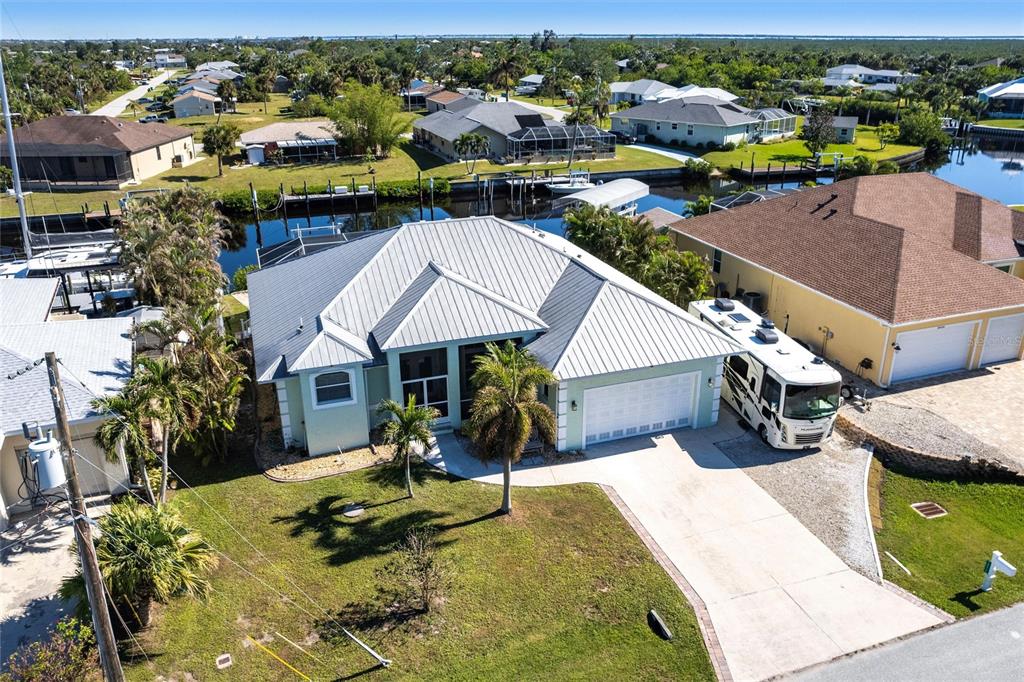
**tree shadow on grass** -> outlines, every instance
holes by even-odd
[[[365,513],[361,517],[350,518],[343,515],[346,505],[356,502],[338,495],[327,495],[312,505],[289,516],[278,516],[273,519],[273,523],[282,523],[291,525],[290,536],[298,538],[310,534],[316,534],[316,545],[331,552],[326,562],[332,566],[342,566],[357,559],[388,554],[395,544],[404,538],[409,529],[419,526],[432,525],[448,516],[448,513],[425,509],[413,509],[403,513],[388,515],[382,511]],[[438,541],[438,546],[450,545],[449,541]],[[369,510],[383,505],[373,505],[365,508]]]
[[[404,492],[406,485],[404,463],[391,462],[372,468],[368,473],[368,480],[378,485],[400,489]],[[414,458],[411,470],[411,477],[414,489],[423,484],[436,474],[431,468],[420,463]]]

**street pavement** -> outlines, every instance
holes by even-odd
[[[110,116],[115,117],[120,115],[129,104],[129,102],[144,97],[150,88],[155,88],[160,85],[170,77],[172,71],[165,70],[156,76],[150,79],[148,84],[141,85],[126,93],[118,97],[89,113],[92,115]]]
[[[949,626],[916,635],[815,668],[791,678],[800,682],[961,682],[968,680],[983,680],[987,682],[1018,681],[1024,679],[1024,603],[1010,608],[955,623]]]

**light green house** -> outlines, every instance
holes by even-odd
[[[722,359],[737,350],[726,337],[558,236],[492,217],[414,223],[370,233],[315,253],[284,259],[249,275],[251,326],[258,381],[276,385],[284,440],[315,455],[366,444],[377,421],[376,405],[387,396],[403,402],[410,393],[442,413],[434,429],[459,429],[471,406],[470,372],[486,342],[512,339],[532,351],[558,377],[558,384],[543,387],[543,397],[557,416],[559,450],[581,449],[595,443],[683,427],[704,427],[717,422]]]

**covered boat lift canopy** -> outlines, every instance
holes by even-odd
[[[635,202],[649,194],[649,185],[634,179],[624,178],[615,180],[556,199],[551,206],[555,208],[584,203],[597,207],[608,207],[614,209],[619,209],[625,206],[635,206]]]

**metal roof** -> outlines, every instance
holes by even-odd
[[[553,203],[553,207],[574,203],[585,203],[598,207],[619,207],[639,199],[649,194],[649,186],[641,181],[629,178],[615,180],[556,199]]]
[[[48,318],[60,280],[56,278],[0,278],[0,325],[35,322],[43,322]]]
[[[20,432],[23,421],[36,421],[44,425],[53,423],[53,408],[49,393],[49,382],[45,366],[38,363],[47,351],[54,351],[64,369],[63,383],[70,420],[75,421],[97,416],[90,404],[94,394],[107,395],[117,392],[131,375],[133,344],[131,333],[133,322],[131,318],[103,318],[105,319],[54,321],[0,326],[0,428],[4,434]]]
[[[379,351],[441,344],[465,339],[540,334],[529,347],[563,379],[729,353],[733,350],[726,338],[559,236],[492,217],[476,217],[405,224],[249,274],[251,324],[257,375],[264,382],[306,369],[380,361]]]

